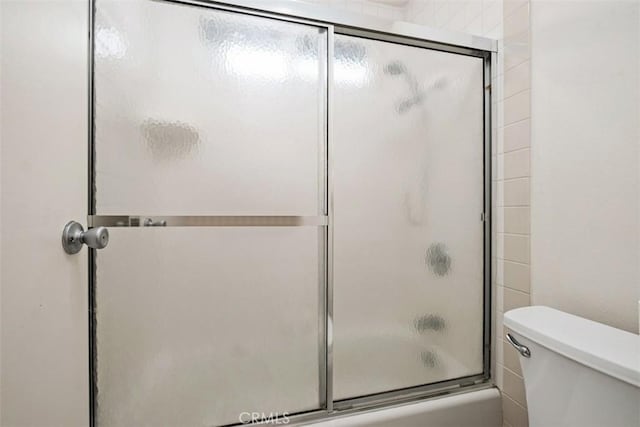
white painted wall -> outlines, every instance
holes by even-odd
[[[636,1],[549,1],[533,0],[531,8],[532,65],[532,226],[532,303],[550,306],[633,332],[638,332],[638,301],[640,297],[639,246],[640,240],[639,177],[640,111],[640,3]]]
[[[85,223],[87,198],[87,40],[88,6],[87,1],[66,0],[62,1],[1,1],[1,115],[1,247],[2,257],[0,271],[1,309],[0,425],[10,427],[31,426],[38,427],[87,426],[89,421],[87,267],[86,249],[76,256],[65,255],[61,247],[61,231],[66,221],[74,219]]]

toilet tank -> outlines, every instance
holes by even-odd
[[[524,379],[530,427],[640,427],[640,336],[544,306],[531,306],[508,311],[504,315],[504,326],[509,329],[507,338],[520,345],[520,361]]]

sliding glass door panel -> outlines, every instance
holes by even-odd
[[[334,282],[334,397],[339,400],[415,386],[482,373],[483,369],[483,129],[483,60],[479,58],[336,34],[333,92]]]
[[[240,423],[247,412],[279,415],[331,409],[332,402],[483,374],[485,222],[484,59],[477,57],[333,33],[331,26],[204,6],[161,0],[94,0],[91,224],[110,226],[110,246],[92,254],[92,376],[93,416],[97,426],[208,426]]]
[[[217,227],[158,228],[112,228],[109,246],[97,254],[96,283],[96,417],[98,426],[208,426],[237,423],[242,412],[296,412],[320,408],[319,392],[321,337],[318,318],[321,307],[320,284],[324,278],[324,270],[318,262],[322,257],[322,238],[316,227]]]
[[[327,32],[324,28],[205,8],[158,1],[142,0],[125,1],[96,0],[94,45],[95,201],[97,214],[110,215],[137,213],[175,215],[317,215],[325,210],[325,175]]]
[[[112,224],[109,246],[93,257],[93,415],[98,426],[210,426],[242,422],[243,413],[279,414],[315,410],[324,406],[325,356],[326,229],[327,199],[327,28],[199,6],[163,1],[137,0],[128,1],[96,0],[93,34],[93,95],[92,212],[98,222],[108,216],[123,216]],[[209,227],[178,227],[194,217],[202,216]]]

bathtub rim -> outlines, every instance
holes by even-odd
[[[350,417],[373,414],[373,413],[428,403],[445,400],[448,398],[472,395],[479,392],[486,391],[495,390],[496,394],[496,398],[501,399],[501,391],[490,380],[483,383],[466,386],[455,390],[446,391],[429,397],[417,397],[413,399],[402,401],[396,400],[390,403],[364,408],[356,408],[337,411],[327,416],[316,420],[298,421],[294,421],[288,425],[297,426],[314,426],[326,422],[346,419]]]
[[[334,402],[334,411],[317,410],[287,415],[288,420],[287,425],[294,426],[305,426],[352,416],[361,415],[397,408],[414,404],[435,401],[450,397],[464,395],[483,390],[498,389],[491,379],[487,379],[481,374],[410,388],[416,389],[414,393],[408,392],[406,388],[385,393],[386,397],[382,400],[379,394],[352,399],[348,399]],[[247,425],[275,425],[277,420],[272,420],[260,423],[252,423]],[[239,426],[247,424],[237,423],[228,426]],[[282,418],[279,424],[285,424]]]

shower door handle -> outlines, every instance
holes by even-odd
[[[84,244],[93,249],[102,249],[106,247],[109,241],[109,233],[107,228],[102,226],[91,228],[85,231],[82,225],[75,221],[70,221],[64,227],[62,235],[62,246],[66,253],[71,254],[75,254],[79,252]]]
[[[155,227],[159,226],[163,227],[167,226],[167,221],[165,220],[159,220],[155,221],[151,218],[146,218],[142,224],[146,227],[150,226]]]

